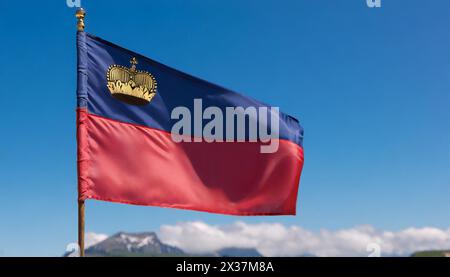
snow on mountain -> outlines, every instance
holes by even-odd
[[[119,233],[109,237],[102,241],[86,249],[86,255],[101,256],[107,255],[107,256],[130,255],[147,255],[151,256],[156,255],[156,256],[173,255],[183,255],[184,253],[181,249],[162,243],[154,232],[134,233],[119,232]]]

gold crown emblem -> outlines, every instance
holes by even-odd
[[[111,65],[107,72],[107,86],[112,96],[117,99],[126,103],[136,105],[144,105],[149,103],[156,94],[157,84],[156,79],[149,72],[136,70],[136,65],[138,64],[137,60],[134,56],[130,61],[132,67],[128,68],[120,65]]]

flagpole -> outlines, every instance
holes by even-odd
[[[80,196],[78,191],[78,235],[79,253],[80,257],[84,257],[85,255],[84,246],[85,224],[85,202],[84,200],[80,200]],[[85,12],[83,8],[78,8],[75,15],[77,19],[77,31],[80,32],[84,32],[84,26],[85,28],[84,20],[86,12]],[[78,184],[78,189],[80,186],[80,184]]]
[[[78,237],[79,251],[80,257],[84,257],[85,253],[84,248],[84,239],[85,219],[85,202],[81,200],[79,200],[78,203]]]

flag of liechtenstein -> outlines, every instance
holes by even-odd
[[[281,112],[276,108],[179,71],[84,32],[77,32],[78,61],[77,122],[79,200],[92,199],[140,205],[157,206],[238,215],[295,215],[299,181],[303,165],[303,130],[296,119]]]

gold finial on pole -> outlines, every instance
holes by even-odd
[[[77,30],[81,32],[83,32],[85,27],[84,20],[86,13],[84,9],[82,8],[77,9],[77,10],[75,15],[77,19]]]

